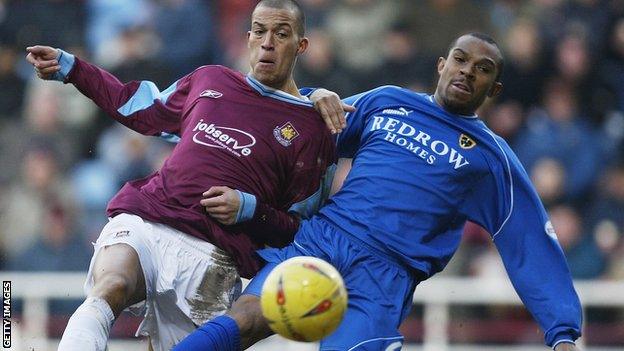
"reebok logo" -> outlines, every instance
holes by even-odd
[[[212,98],[216,99],[222,97],[223,95],[222,93],[217,91],[208,89],[209,90],[204,90],[200,95],[200,97],[205,97]]]

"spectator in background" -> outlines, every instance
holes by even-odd
[[[587,234],[584,230],[582,218],[573,207],[566,205],[559,205],[549,210],[549,214],[551,219],[552,224],[556,231],[559,243],[564,251],[573,278],[578,279],[591,279],[600,277],[605,269],[605,260],[594,239],[593,235]]]
[[[565,184],[566,174],[563,165],[556,159],[548,157],[545,157],[538,160],[534,165],[530,171],[530,178],[546,208],[562,202],[565,194]]]
[[[546,47],[553,47],[561,35],[562,30],[565,28],[566,20],[562,12],[563,4],[565,0],[529,0],[523,2],[521,12],[526,16],[537,23],[542,39]]]
[[[59,203],[48,203],[44,209],[42,226],[35,242],[19,255],[8,261],[8,270],[23,272],[50,272],[79,271],[88,264],[92,248],[89,242],[75,232],[74,223],[74,215],[69,208],[65,208]],[[51,314],[70,314],[80,303],[79,301],[63,299],[48,301]]]
[[[609,37],[609,44],[605,63],[600,66],[600,78],[602,83],[609,91],[612,95],[615,102],[612,106],[620,111],[624,111],[624,25],[624,17],[614,21]]]
[[[511,26],[505,38],[505,52],[508,58],[503,75],[503,83],[514,88],[502,92],[500,101],[506,102],[510,100],[520,104],[525,113],[532,107],[538,104],[540,91],[539,87],[543,86],[544,80],[548,71],[542,59],[542,45],[538,29],[534,22],[528,19],[520,19]]]
[[[588,120],[600,121],[601,117],[598,111],[596,111],[595,96],[595,77],[598,75],[594,71],[593,58],[590,53],[586,35],[582,33],[575,32],[571,32],[564,35],[557,43],[555,50],[554,75],[553,79],[559,80],[563,84],[567,86],[577,98],[578,103],[577,106],[578,111]]]
[[[517,134],[525,121],[525,115],[521,104],[515,100],[507,100],[507,101],[496,104],[484,112],[483,117],[487,124],[494,132],[502,137],[512,145],[515,140]]]
[[[95,108],[88,105],[88,100],[76,92],[70,91],[71,87],[58,85],[54,86],[42,84],[34,79],[30,79],[27,84],[24,99],[22,119],[3,127],[0,133],[2,137],[0,141],[0,155],[4,164],[0,171],[0,179],[17,179],[22,162],[23,150],[29,150],[35,145],[45,144],[53,146],[55,150],[56,162],[60,172],[64,172],[68,167],[80,157],[83,144],[91,143],[86,132],[85,125],[93,119]]]
[[[605,96],[602,102],[605,107],[605,118],[603,123],[604,143],[606,155],[607,159],[624,159],[624,48],[624,16],[614,20],[609,37],[609,45],[605,62],[599,66],[600,72],[600,86],[603,87]]]
[[[148,26],[134,26],[123,29],[117,39],[108,42],[106,51],[110,52],[108,65],[113,73],[123,81],[131,80],[140,77],[150,76],[154,83],[163,86],[182,77],[182,75],[174,77],[171,72],[174,67],[160,56],[162,52],[160,51],[166,49],[161,46],[162,42],[152,27]]]
[[[435,65],[435,61],[429,61],[429,58],[421,52],[419,45],[418,39],[410,36],[408,25],[397,23],[387,31],[383,40],[383,54],[384,64],[379,68],[377,76],[379,84],[389,84],[403,86],[418,91],[427,91],[431,88],[430,84],[433,80],[434,76],[429,68]]]
[[[389,29],[394,25],[401,15],[400,1],[396,0],[379,1],[369,0],[343,0],[336,3],[329,13],[327,20],[327,29],[334,37],[334,51],[341,69],[349,74],[349,78],[358,91],[367,90],[378,85],[377,81],[371,77],[377,77],[377,70],[383,65],[384,38]],[[347,91],[348,96],[356,91]]]
[[[578,109],[578,102],[570,87],[561,81],[557,80],[549,83],[543,97],[543,108],[537,109],[529,116],[526,128],[520,132],[515,143],[515,150],[519,158],[527,169],[532,169],[540,158],[551,157],[561,162],[567,175],[565,179],[565,199],[569,201],[579,201],[584,200],[596,178],[596,171],[601,165],[599,141],[598,135],[593,127],[584,120]]]
[[[331,7],[332,0],[301,0],[299,2],[303,8],[306,15],[306,23],[309,29],[321,28],[326,26],[326,21],[329,10]]]
[[[117,39],[125,29],[148,24],[153,12],[151,1],[147,0],[86,0],[86,34],[87,47],[96,62],[110,69],[108,56],[115,53],[108,50],[109,47],[108,43]],[[30,39],[29,43],[34,42]]]
[[[73,219],[69,209],[64,208],[58,203],[47,203],[42,216],[41,232],[37,236],[37,240],[28,247],[20,254],[9,261],[9,269],[16,271],[82,271],[89,263],[91,248],[88,242],[74,232]]]
[[[608,268],[607,277],[614,279],[624,279],[624,164],[624,159],[609,167],[605,174],[599,190],[598,194],[589,211],[588,220],[590,230],[595,237],[599,248],[609,257],[611,262]]]
[[[17,120],[23,102],[23,98],[25,87],[25,83],[22,78],[18,76],[16,69],[17,56],[15,51],[12,47],[5,45],[0,45],[0,87],[4,87],[0,91],[0,128],[8,120]]]
[[[50,203],[55,203],[65,208],[73,208],[72,193],[67,183],[62,179],[62,175],[59,171],[57,158],[50,145],[44,144],[42,145],[32,145],[23,158],[20,181],[13,184],[7,194],[0,199],[0,235],[1,245],[10,260],[19,256],[37,241],[44,227],[46,211]]]
[[[487,15],[480,7],[478,3],[472,1],[450,0],[432,0],[412,1],[404,1],[406,8],[401,11],[402,21],[409,24],[411,28],[411,37],[418,39],[421,52],[431,56],[429,60],[433,63],[440,56],[444,56],[448,49],[446,45],[450,42],[460,33],[479,31],[487,33],[491,32]]]
[[[241,33],[247,30],[248,22],[248,13],[250,13],[255,5],[255,2],[247,0],[216,0],[212,2],[218,7],[219,19],[219,23],[224,25],[219,25],[217,29],[223,52],[223,58],[225,62],[230,62],[233,66],[240,67],[243,71],[247,66],[247,62],[242,62],[241,57],[244,57],[247,49],[243,42],[241,44]]]
[[[39,0],[35,1],[7,1],[5,7],[6,15],[0,19],[0,41],[4,38],[5,42],[9,43],[22,50],[29,43],[35,41],[45,41],[57,46],[71,47],[82,44],[83,40],[84,26],[83,22],[85,10],[83,1],[65,0]]]
[[[583,31],[587,40],[587,44],[592,52],[603,52],[606,42],[608,27],[612,10],[609,3],[616,1],[602,0],[579,0],[569,1],[564,1],[561,7],[561,15],[565,18],[566,24],[563,28],[565,30],[576,27]]]
[[[159,0],[155,15],[155,30],[160,38],[166,45],[161,46],[156,57],[162,60],[165,66],[171,68],[173,75],[172,80],[179,78],[198,67],[207,64],[211,64],[220,61],[219,56],[221,50],[218,44],[215,20],[215,7],[209,2],[201,0]]]
[[[346,73],[338,66],[331,36],[324,30],[320,29],[316,29],[308,32],[308,39],[315,45],[311,45],[305,55],[300,56],[298,64],[295,68],[296,73],[295,75],[303,86],[326,86],[331,88],[338,93],[348,92],[357,89],[354,83]]]

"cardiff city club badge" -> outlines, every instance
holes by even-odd
[[[299,136],[299,133],[290,122],[288,122],[281,127],[277,126],[273,131],[273,133],[278,142],[284,146],[289,146],[295,138]]]
[[[470,137],[464,134],[461,134],[459,138],[459,144],[461,148],[466,149],[470,149],[476,146],[476,142]]]

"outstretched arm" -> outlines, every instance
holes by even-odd
[[[100,68],[59,49],[38,45],[27,48],[26,60],[33,65],[38,76],[45,80],[55,80],[73,84],[78,90],[91,99],[117,121],[138,132],[147,135],[163,136],[179,133],[181,112],[188,92],[189,80],[188,76],[181,79],[161,93],[153,82],[145,81],[133,81],[126,84],[121,83],[115,76]]]
[[[491,233],[513,286],[524,304],[544,331],[546,344],[559,350],[567,350],[581,334],[582,310],[563,252],[557,241],[554,229],[541,202],[526,173],[513,153],[501,139],[496,139],[502,150],[500,167],[493,167],[491,175],[482,178],[471,194],[465,201],[463,211],[468,214],[469,219],[480,224]],[[492,194],[492,201],[483,201],[483,194]]]

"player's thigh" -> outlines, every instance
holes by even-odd
[[[320,350],[327,351],[337,351],[356,350],[360,351],[369,350],[373,351],[388,350],[400,350],[403,339],[397,328],[399,317],[387,308],[376,303],[367,296],[349,293],[349,305],[342,321],[336,331],[321,341],[321,345]]]
[[[108,301],[116,314],[128,306],[145,299],[147,294],[146,287],[151,280],[149,278],[155,274],[151,260],[151,252],[149,238],[152,228],[138,216],[126,214],[120,214],[110,220],[103,229],[94,247],[95,251],[90,264],[85,285],[86,295],[102,297]]]
[[[122,243],[115,244],[103,247],[98,253],[95,259],[93,270],[94,287],[91,294],[96,295],[103,293],[109,293],[114,290],[118,293],[123,293],[129,305],[141,301],[145,299],[145,281],[138,255],[134,249],[130,245]]]
[[[398,329],[401,323],[409,312],[416,283],[414,277],[402,267],[366,250],[362,250],[361,246],[353,244],[348,246],[349,256],[353,258],[348,269],[343,271],[343,278],[347,287],[349,298],[347,311],[343,320],[336,331],[321,342],[322,350],[397,350],[401,348],[403,338]]]

